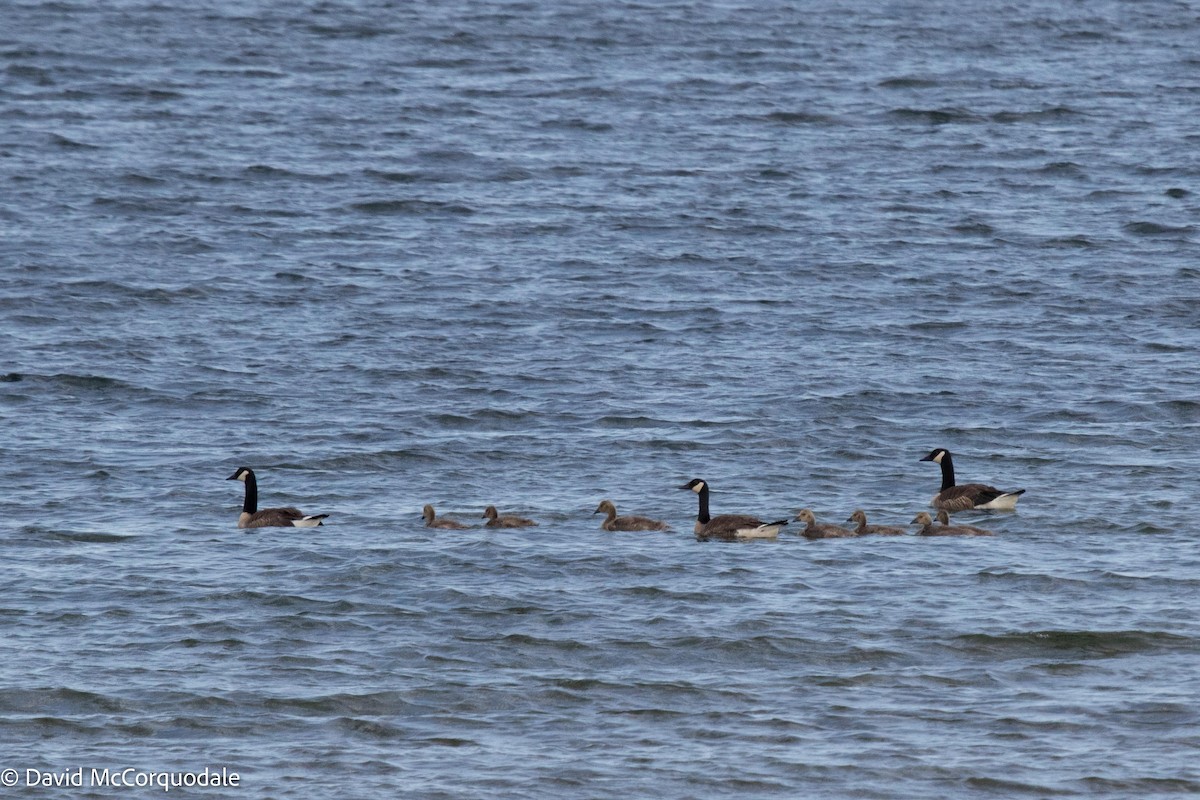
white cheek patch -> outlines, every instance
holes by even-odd
[[[946,451],[939,451],[937,455],[934,457],[933,461],[939,464],[942,462],[945,452]]]
[[[702,492],[705,487],[705,483],[701,482],[696,484],[696,485],[692,487],[692,491],[698,494]]]

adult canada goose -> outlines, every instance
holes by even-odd
[[[776,538],[781,528],[789,523],[786,519],[767,523],[752,515],[736,514],[728,514],[711,517],[709,511],[709,488],[706,482],[700,479],[695,479],[677,488],[694,491],[699,497],[699,510],[694,530],[698,539],[703,540],[716,539],[730,541],[736,539],[763,538]]]
[[[463,530],[470,527],[454,520],[445,518],[437,518],[434,507],[430,504],[426,504],[423,508],[423,516],[426,527],[445,529]]]
[[[943,448],[936,448],[920,461],[931,461],[940,465],[942,476],[941,490],[931,501],[932,507],[945,509],[950,512],[969,510],[1009,510],[1014,509],[1019,498],[1026,490],[1022,489],[1007,491],[1001,490],[989,485],[978,483],[956,485],[953,463],[951,453]]]
[[[513,515],[500,515],[494,506],[489,505],[485,510],[483,515],[488,521],[484,527],[516,528],[519,527],[536,526],[538,524],[533,520]]]
[[[245,483],[245,495],[243,509],[238,520],[238,528],[243,529],[266,527],[314,527],[322,525],[322,520],[328,518],[329,514],[306,515],[294,507],[288,507],[257,509],[257,485],[255,473],[249,467],[240,467],[226,480],[239,480]]]
[[[670,526],[665,522],[644,517],[628,515],[618,517],[615,505],[608,499],[601,501],[594,513],[605,513],[607,516],[600,526],[602,530],[611,531],[663,531],[670,530]]]
[[[811,509],[805,508],[799,511],[795,519],[806,524],[805,529],[800,534],[810,539],[829,538],[839,538],[854,537],[859,535],[854,531],[831,524],[817,522]]]
[[[880,535],[905,535],[909,532],[901,527],[872,524],[868,524],[865,512],[860,509],[854,511],[847,521],[855,522],[857,525],[854,531],[857,535],[867,535],[871,534]]]
[[[910,524],[918,524],[923,526],[917,531],[917,535],[928,536],[953,536],[957,535],[974,536],[989,536],[994,535],[989,531],[970,526],[951,525],[944,523],[935,526],[929,513],[922,511],[917,514]],[[939,511],[939,520],[944,515],[945,511]]]

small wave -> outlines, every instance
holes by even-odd
[[[595,133],[602,133],[609,132],[614,129],[612,124],[603,122],[594,122],[578,118],[569,118],[565,119],[545,120],[540,123],[541,128],[551,129],[576,130]]]
[[[98,146],[70,139],[64,136],[56,134],[51,134],[50,139],[51,143],[59,147],[66,149],[77,149],[98,150],[103,148]]]
[[[315,176],[307,175],[283,168],[262,164],[256,164],[245,167],[241,172],[245,175],[257,178],[303,178],[307,179]]]
[[[1058,789],[1048,786],[1031,784],[1007,779],[988,777],[971,777],[966,780],[966,785],[974,789],[989,793],[998,793],[1006,796],[1014,794],[1033,795],[1042,797],[1058,795],[1075,795],[1076,791],[1064,789]]]
[[[0,378],[0,382],[28,382],[53,389],[76,391],[92,391],[101,392],[114,390],[136,389],[133,385],[117,379],[98,375],[80,375],[68,373],[61,373],[47,376],[21,373],[8,373]]]
[[[407,729],[378,720],[349,717],[341,717],[334,720],[336,727],[344,731],[357,735],[386,740],[401,739],[408,740],[410,733]]]
[[[265,709],[302,716],[324,716],[341,715],[347,717],[395,715],[414,708],[405,698],[404,693],[393,691],[382,691],[363,694],[338,694],[291,698],[285,697],[274,697],[263,699],[262,704]]]
[[[978,115],[961,108],[925,109],[901,108],[889,111],[888,115],[902,121],[911,121],[937,125],[961,123],[971,123],[979,121]]]
[[[877,84],[880,88],[894,89],[917,88],[931,88],[940,85],[938,80],[913,76],[897,76],[899,77],[889,78],[882,81]]]
[[[1127,780],[1096,777],[1088,777],[1081,780],[1090,792],[1094,792],[1125,797],[1160,797],[1170,793],[1182,796],[1200,796],[1200,781],[1194,781],[1181,778],[1144,778]]]
[[[1192,226],[1172,226],[1146,221],[1135,221],[1122,226],[1125,231],[1132,234],[1142,236],[1157,236],[1186,235],[1192,233],[1194,229]]]
[[[1012,570],[985,570],[977,574],[981,580],[994,580],[1003,583],[1011,583],[1039,588],[1046,590],[1054,590],[1068,586],[1091,586],[1091,581],[1037,573],[1025,573]]]
[[[93,714],[110,714],[126,710],[126,706],[119,699],[93,692],[62,687],[57,688],[15,689],[0,691],[0,711],[15,714],[28,713],[51,714],[67,716],[79,716]]]
[[[995,229],[991,226],[982,222],[964,222],[951,227],[951,230],[957,233],[969,236],[992,237],[995,233]]]
[[[941,332],[943,331],[965,329],[969,325],[964,321],[948,321],[939,320],[935,321],[925,321],[913,323],[906,326],[909,330],[918,331]]]
[[[1042,241],[1038,246],[1050,249],[1091,249],[1099,246],[1084,235],[1074,235],[1065,237],[1052,237]]]
[[[1038,174],[1059,176],[1064,177],[1084,177],[1085,173],[1083,167],[1076,163],[1068,161],[1062,161],[1058,162],[1051,162],[1044,165],[1036,171]]]
[[[52,540],[82,543],[119,543],[137,539],[137,536],[112,534],[98,532],[80,531],[65,531],[40,529],[40,534],[46,538]]]
[[[835,117],[821,113],[797,111],[778,111],[764,115],[761,119],[768,122],[792,126],[805,125],[832,125],[838,122]]]
[[[1055,106],[1049,108],[1032,111],[1022,111],[1018,112],[1008,111],[993,113],[990,118],[994,122],[1004,123],[1039,122],[1049,120],[1063,119],[1080,116],[1080,112],[1065,106]]]
[[[468,215],[475,213],[473,209],[464,205],[440,201],[433,201],[413,199],[411,200],[391,200],[365,201],[351,204],[347,207],[358,212],[374,215],[413,215],[442,214]]]
[[[1140,653],[1167,652],[1200,652],[1200,642],[1191,637],[1160,631],[1091,631],[1045,630],[995,635],[989,634],[966,634],[954,638],[968,651],[992,658],[1032,658],[1037,657],[1108,658]]]

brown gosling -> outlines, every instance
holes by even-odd
[[[426,527],[444,529],[462,530],[469,528],[469,526],[448,518],[437,518],[435,511],[434,506],[430,504],[426,504],[423,508],[423,516]]]
[[[992,536],[992,532],[969,526],[954,526],[943,524],[935,526],[929,513],[922,511],[912,520],[912,524],[917,524],[921,526],[916,535],[929,536],[952,536],[956,535],[977,536]]]
[[[536,526],[539,524],[530,519],[512,515],[499,515],[495,506],[488,505],[484,512],[483,518],[487,519],[486,527],[515,528],[521,527]]]
[[[601,530],[612,531],[665,531],[670,530],[670,526],[665,522],[644,517],[630,515],[618,516],[616,508],[612,501],[606,499],[601,501],[593,514],[606,513],[606,519],[600,524]]]
[[[806,526],[800,534],[810,539],[831,538],[841,538],[854,537],[858,534],[853,531],[831,524],[817,522],[811,509],[805,508],[799,511],[795,519],[800,522],[804,522]]]
[[[868,524],[865,512],[861,510],[855,510],[848,520],[858,524],[854,529],[855,533],[860,536],[872,534],[879,535],[905,535],[909,532],[901,527],[872,524]]]

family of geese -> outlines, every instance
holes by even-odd
[[[1012,510],[1025,489],[1006,491],[981,483],[956,485],[951,453],[943,448],[936,448],[920,460],[938,463],[942,472],[942,487],[930,503],[937,511],[938,525],[928,512],[919,512],[910,524],[920,525],[915,534],[927,536],[990,536],[991,532],[977,527],[949,524],[949,513],[970,510]],[[698,495],[699,509],[694,529],[699,540],[725,540],[775,538],[789,519],[765,522],[754,515],[734,514],[709,515],[709,485],[702,479],[694,479],[677,488],[692,490]],[[227,479],[243,481],[245,488],[243,509],[238,520],[238,527],[244,529],[266,527],[314,527],[322,525],[328,514],[305,514],[293,507],[258,509],[256,474],[249,467],[240,467]],[[853,537],[865,535],[902,535],[908,532],[902,527],[869,524],[863,510],[856,510],[848,520],[857,524],[852,529],[818,522],[810,509],[804,508],[797,513],[795,520],[806,524],[800,535],[811,539]],[[670,531],[668,523],[640,516],[618,516],[615,505],[609,500],[603,500],[594,512],[607,515],[599,527],[608,531]],[[538,525],[535,521],[523,517],[498,513],[494,506],[488,506],[483,515],[485,527],[514,528]],[[432,505],[425,505],[422,512],[427,527],[460,530],[469,527],[452,519],[438,518]]]

